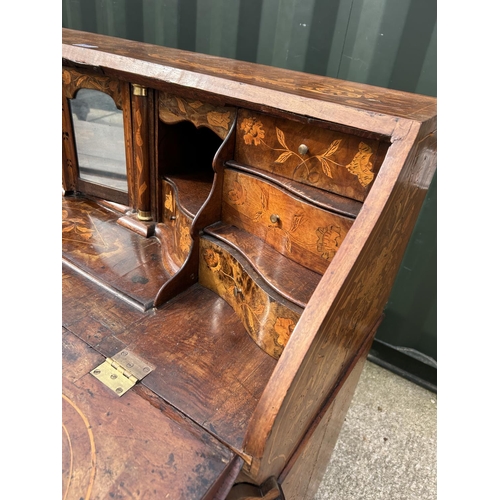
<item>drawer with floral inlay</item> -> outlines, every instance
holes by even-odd
[[[249,174],[226,168],[224,179],[222,202],[222,221],[246,231],[258,237],[286,257],[314,271],[322,274],[328,266],[355,220],[323,209],[292,195],[287,191],[270,182]]]
[[[371,187],[385,155],[387,145],[375,140],[311,125],[307,123],[301,123],[245,110],[239,110],[236,132],[235,161],[252,166],[316,187],[363,202]]]
[[[280,356],[302,312],[302,309],[273,293],[248,264],[242,264],[235,256],[235,251],[223,243],[206,235],[200,238],[200,253],[199,280],[200,284],[215,292],[230,305],[239,317],[248,333],[263,350],[276,359]]]

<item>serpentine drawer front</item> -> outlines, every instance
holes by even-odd
[[[278,359],[290,336],[302,312],[300,308],[290,303],[270,291],[262,280],[258,278],[248,265],[244,267],[235,257],[233,252],[222,243],[203,237],[200,241],[200,283],[218,294],[232,307],[243,323],[248,333],[261,348],[270,355]]]
[[[247,174],[226,169],[225,173],[222,218],[225,223],[231,224],[257,236],[285,256],[313,271],[323,274],[352,225],[353,220],[311,205],[268,182]]]
[[[291,179],[360,201],[365,199],[381,164],[383,156],[377,141],[356,136],[311,125],[278,118],[245,110],[239,110],[236,135],[236,161],[278,174]]]

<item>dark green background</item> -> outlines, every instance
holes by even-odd
[[[63,0],[62,23],[64,27],[114,36],[203,53],[238,59],[432,96],[436,96],[437,82],[436,0],[117,0]],[[384,356],[376,349],[372,350],[375,357],[382,357],[388,368],[394,367],[403,375],[413,376],[418,383],[422,377],[435,386],[435,375],[421,374],[418,364],[435,371],[437,367],[437,312],[436,259],[437,193],[435,176],[429,190],[385,311],[386,317],[375,337],[379,347],[385,347]],[[399,355],[391,358],[391,351]]]

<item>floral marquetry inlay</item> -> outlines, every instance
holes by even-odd
[[[265,292],[243,268],[241,264],[228,252],[219,246],[203,238],[200,242],[202,261],[200,267],[200,283],[220,295],[234,310],[244,325],[247,332],[262,349],[273,357],[278,359],[297,323],[300,313],[287,307],[283,304],[278,302]]]
[[[244,119],[241,123],[240,128],[243,132],[243,139],[245,144],[257,146],[261,145],[279,153],[273,163],[284,163],[291,158],[297,158],[299,162],[293,171],[294,177],[299,170],[303,169],[305,177],[313,183],[318,181],[319,172],[309,165],[314,158],[319,162],[322,174],[333,179],[332,166],[335,165],[345,167],[351,174],[356,175],[360,184],[365,188],[373,179],[374,175],[372,171],[373,164],[370,160],[372,153],[372,149],[366,144],[362,142],[359,143],[359,151],[349,164],[343,165],[334,161],[333,156],[341,146],[342,140],[338,139],[332,141],[322,153],[316,154],[305,158],[301,155],[288,147],[285,134],[280,128],[275,127],[275,135],[282,148],[275,148],[269,145],[265,142],[266,132],[261,121],[254,117]]]
[[[164,180],[163,183],[163,223],[167,224],[172,230],[172,242],[171,257],[175,258],[176,264],[180,267],[184,263],[191,249],[193,241],[190,232],[192,222],[191,218],[185,215],[178,205],[174,189],[170,183]]]
[[[63,207],[62,214],[62,239],[68,241],[72,241],[76,243],[87,245],[96,245],[106,247],[106,243],[101,236],[90,215],[84,211],[80,214],[70,213],[65,209]]]
[[[316,272],[323,273],[340,246],[352,224],[353,220],[325,210],[291,196],[283,190],[267,182],[246,174],[227,169],[225,173],[224,186],[223,221],[255,235],[283,255]]]
[[[123,109],[122,104],[122,84],[117,80],[101,76],[84,74],[74,70],[63,69],[62,74],[63,90],[66,97],[71,99],[74,98],[77,91],[82,88],[95,90],[103,92],[111,96],[115,102],[118,109]]]
[[[363,201],[374,180],[377,171],[380,166],[382,158],[380,154],[378,141],[320,127],[255,113],[245,110],[240,110],[238,119],[236,145],[236,161],[255,167],[359,201]]]
[[[342,238],[341,229],[337,226],[332,225],[327,227],[321,227],[316,230],[316,233],[318,237],[317,246],[317,250],[322,254],[322,258],[327,260],[331,260],[337,251],[340,245]]]
[[[223,139],[227,136],[236,116],[236,112],[235,108],[216,106],[204,103],[198,100],[187,99],[182,97],[169,94],[165,92],[160,92],[159,97],[159,115],[161,120],[165,123],[171,124],[186,120],[191,122],[197,127],[204,126],[209,128]]]

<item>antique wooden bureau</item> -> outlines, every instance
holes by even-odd
[[[313,498],[328,462],[436,165],[436,102],[434,98],[65,29],[62,48],[62,140],[63,374],[62,391],[63,463],[62,486],[64,499],[144,498],[192,499]]]

